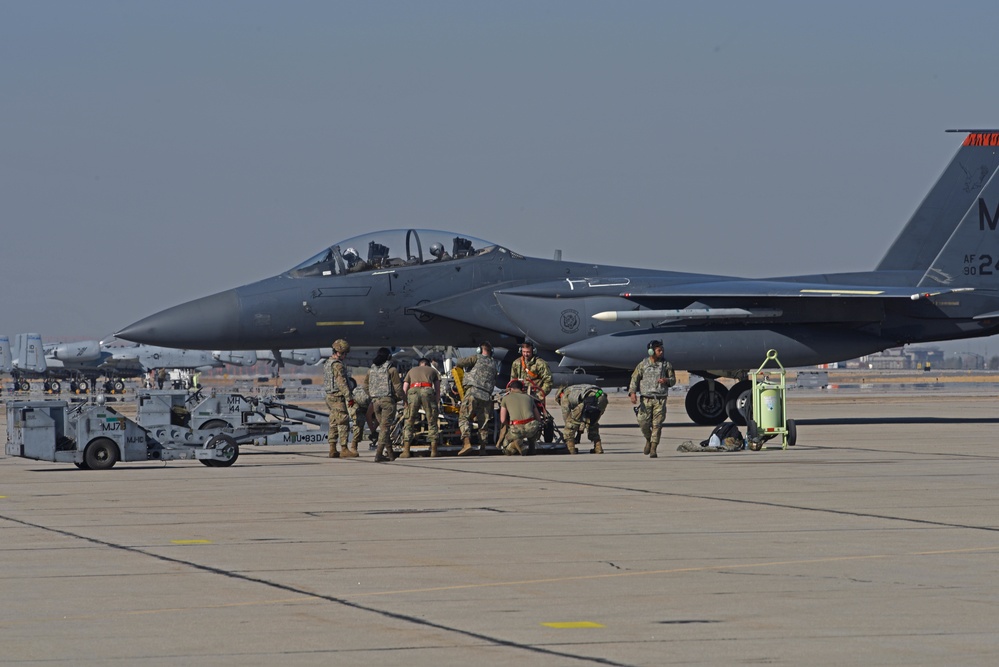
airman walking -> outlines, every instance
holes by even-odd
[[[651,458],[657,458],[657,448],[660,441],[662,425],[666,415],[666,404],[669,388],[675,385],[676,380],[672,364],[665,360],[662,340],[651,340],[648,346],[648,356],[637,365],[632,375],[629,386],[629,398],[632,404],[637,404],[637,420],[645,439],[644,453]]]

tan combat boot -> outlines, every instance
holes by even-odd
[[[569,454],[573,455],[577,454],[575,443],[570,440],[566,440],[566,446],[569,452]]]
[[[463,445],[461,449],[458,453],[458,457],[466,454],[472,450],[472,445],[470,441],[470,437],[466,435],[463,439]]]
[[[645,444],[645,446],[643,452],[645,455],[649,455],[651,450],[651,443],[648,439]]]
[[[403,446],[403,450],[401,454],[400,453],[400,458],[408,458],[411,456],[410,447],[411,447],[410,443],[405,443]]]
[[[346,446],[342,446],[341,458],[349,458],[358,457],[358,453],[355,445],[351,445],[350,447]]]
[[[330,443],[329,449],[329,453],[328,458],[338,458],[339,456],[336,443]]]
[[[651,443],[650,446],[649,458],[657,458],[657,454],[656,450],[657,450],[658,443]]]
[[[513,440],[508,444],[504,450],[505,455],[510,455],[517,454],[523,456],[523,451],[520,445],[520,440]]]
[[[604,453],[602,446],[601,441],[597,440],[599,441],[594,442],[594,446],[590,451],[590,453],[600,454]]]
[[[437,457],[438,453],[437,448],[438,450],[438,443],[435,441],[430,444],[430,457]]]

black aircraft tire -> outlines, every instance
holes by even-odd
[[[705,380],[696,383],[688,390],[685,400],[685,409],[691,420],[700,425],[715,425],[723,423],[727,417],[725,409],[727,394],[727,389],[719,383],[714,383],[715,392],[710,392],[710,383]]]
[[[96,470],[106,470],[112,468],[119,459],[120,455],[117,445],[112,441],[106,438],[98,438],[87,445],[84,455],[84,460],[85,464],[89,469]]]
[[[124,391],[125,386],[123,381],[119,380],[115,380],[112,384],[113,391],[120,393]]]
[[[84,380],[79,381],[77,386],[79,391],[82,393],[87,393],[90,387],[90,381]]]
[[[745,426],[747,422],[747,416],[751,417],[751,402],[752,382],[744,380],[736,383],[729,389],[727,394],[725,411],[730,421],[739,426]]]
[[[786,420],[787,438],[787,442],[788,446],[795,446],[797,438],[796,428],[796,424],[793,419]]]
[[[31,392],[31,386],[29,382],[25,380],[21,380],[18,386],[19,391],[24,392]]]
[[[61,392],[61,382],[55,380],[50,383],[50,391],[57,394]]]

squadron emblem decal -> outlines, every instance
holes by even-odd
[[[560,321],[561,328],[564,333],[575,333],[579,328],[579,312],[573,309],[568,309],[561,312]]]

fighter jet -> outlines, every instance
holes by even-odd
[[[497,244],[448,232],[412,229],[370,233],[335,244],[280,275],[173,307],[130,325],[116,335],[125,339],[172,346],[247,349],[320,346],[342,336],[355,345],[438,345],[473,346],[484,340],[511,349],[524,338],[564,356],[563,364],[631,368],[645,356],[649,340],[662,339],[669,361],[706,379],[689,388],[686,410],[695,423],[719,423],[728,416],[739,422],[749,384],[744,378],[775,348],[784,366],[793,367],[845,360],[910,343],[988,336],[999,332],[999,130],[955,130],[967,134],[956,155],[873,271],[754,279],[580,263],[526,257]],[[729,390],[715,380],[723,376],[741,379]]]
[[[257,362],[257,355],[252,351],[212,351],[188,349],[176,349],[167,347],[148,345],[128,345],[102,348],[111,355],[104,362],[102,367],[118,374],[140,375],[154,369],[207,370],[228,365],[251,366]]]
[[[124,389],[123,378],[139,376],[155,368],[202,370],[230,365],[251,366],[257,362],[254,352],[186,350],[144,345],[110,346],[96,340],[43,344],[41,336],[36,333],[15,334],[15,343],[12,351],[7,337],[0,338],[0,358],[7,349],[16,389],[30,391],[30,378],[43,378],[45,390],[59,393],[62,388],[61,381],[70,380],[70,391],[88,391],[100,377],[106,377],[108,389],[119,391]]]

